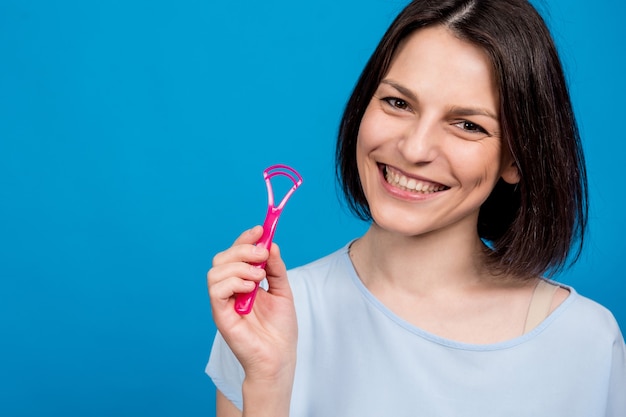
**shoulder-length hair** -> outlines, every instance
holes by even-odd
[[[478,235],[488,244],[488,259],[496,271],[525,278],[557,272],[580,255],[588,217],[588,197],[586,171],[580,138],[562,67],[552,38],[542,18],[526,0],[413,0],[394,20],[366,65],[347,103],[340,125],[336,150],[336,175],[349,207],[360,219],[371,221],[371,215],[360,181],[356,165],[356,145],[359,128],[364,112],[379,84],[388,71],[399,44],[415,31],[428,26],[443,25],[458,37],[482,48],[490,58],[498,88],[503,146],[508,146],[519,171],[521,181],[516,185],[510,185],[501,180],[481,208],[478,221]]]

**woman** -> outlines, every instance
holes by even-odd
[[[253,246],[262,234],[259,226],[243,233],[229,249],[216,255],[207,279],[214,318],[219,331],[207,369],[218,388],[218,416],[505,416],[626,416],[626,351],[622,335],[611,313],[567,287],[542,278],[561,269],[580,252],[587,215],[586,177],[580,142],[560,62],[548,31],[536,11],[525,0],[415,0],[395,19],[365,68],[346,107],[337,144],[338,177],[352,210],[372,224],[365,235],[325,258],[287,273],[276,244],[268,251]],[[233,310],[234,294],[247,292],[266,277],[269,291],[259,292],[251,315],[239,316]],[[266,271],[248,266],[268,259]]]

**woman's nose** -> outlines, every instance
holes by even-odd
[[[438,156],[440,150],[442,129],[435,122],[421,118],[408,126],[398,144],[399,149],[406,160],[414,164],[426,163],[431,162]]]

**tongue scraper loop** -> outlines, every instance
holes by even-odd
[[[292,168],[287,165],[272,165],[263,171],[263,176],[266,184],[268,195],[268,208],[265,220],[263,226],[263,233],[256,245],[269,249],[271,245],[272,239],[281,213],[287,201],[294,192],[302,183],[302,177]],[[289,190],[277,206],[274,205],[274,195],[270,179],[279,175],[285,176],[293,182],[293,186]],[[258,282],[253,291],[249,293],[244,293],[236,294],[235,303],[235,309],[239,314],[244,315],[248,314],[251,310],[258,291]],[[259,264],[254,264],[255,267],[261,268],[265,268],[267,262],[263,262]]]

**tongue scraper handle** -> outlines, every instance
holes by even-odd
[[[269,249],[271,245],[273,236],[282,210],[289,198],[293,193],[302,183],[302,178],[299,173],[292,168],[285,165],[273,165],[264,170],[263,174],[268,193],[268,208],[265,220],[263,226],[263,233],[256,245]],[[274,206],[274,196],[271,183],[271,178],[278,175],[283,175],[290,179],[294,184],[285,195],[278,206]],[[250,313],[260,284],[256,283],[255,288],[249,293],[242,293],[236,294],[234,307],[237,313],[244,315]],[[261,268],[265,268],[267,262],[263,262],[259,264],[254,264],[255,267]]]

